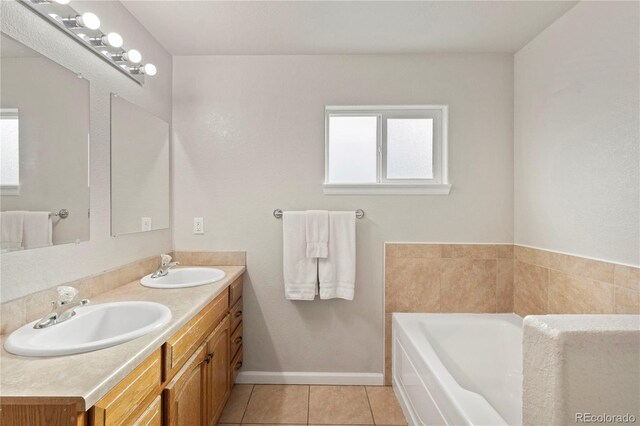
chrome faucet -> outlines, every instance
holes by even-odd
[[[87,299],[83,299],[77,302],[72,302],[79,290],[69,286],[62,286],[57,288],[58,294],[58,300],[51,302],[52,310],[34,325],[35,330],[49,327],[63,322],[73,317],[76,313],[74,308],[80,306],[85,306],[91,302]]]
[[[161,254],[161,264],[159,268],[152,274],[151,273],[151,278],[158,278],[166,276],[171,268],[175,266],[179,265],[179,262],[171,262],[172,258],[171,256],[166,254]]]

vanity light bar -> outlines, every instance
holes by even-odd
[[[70,0],[20,0],[20,2],[69,35],[74,39],[135,81],[143,86],[145,76],[155,76],[158,69],[151,63],[142,64],[142,54],[137,50],[124,48],[124,42],[121,36],[115,32],[103,33],[100,29],[101,24],[98,16],[91,12],[79,13],[69,5]]]

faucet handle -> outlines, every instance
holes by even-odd
[[[166,266],[167,265],[171,262],[172,258],[170,255],[166,254],[161,254],[161,262],[162,266]]]
[[[68,303],[72,301],[78,293],[78,291],[76,288],[69,286],[59,286],[61,287],[57,287],[58,297],[58,302],[61,303]]]

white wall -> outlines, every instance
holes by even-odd
[[[512,55],[459,55],[323,56],[231,56],[174,58],[174,245],[176,250],[247,250],[248,276],[245,282],[245,370],[304,372],[383,372],[383,242],[388,241],[492,242],[511,243],[513,239],[513,153],[512,146],[513,102]],[[326,196],[322,194],[324,166],[324,106],[328,104],[449,104],[450,177],[453,187],[450,196]],[[282,223],[271,215],[276,207],[286,210],[301,209],[366,210],[366,219],[357,222],[358,267],[355,301],[337,301],[291,302],[284,299],[282,279]],[[193,216],[205,217],[205,235],[192,235]]]
[[[88,212],[90,199],[88,171],[89,95],[89,82],[46,58],[40,57],[1,57],[0,62],[1,74],[0,105],[4,108],[15,108],[19,109],[20,131],[19,138],[20,194],[0,197],[1,211],[16,210],[27,210],[57,212],[61,209],[69,209],[70,215],[65,219],[53,218],[53,245],[89,239],[89,221]]]
[[[636,265],[640,265],[640,180],[639,167],[640,41],[639,2],[595,2],[583,1],[566,13],[515,55],[515,243],[606,260]]]
[[[2,32],[75,72],[80,73],[90,81],[91,172],[91,218],[90,241],[86,242],[4,254],[0,257],[1,267],[0,299],[4,302],[30,293],[121,265],[135,260],[171,249],[171,230],[163,230],[112,238],[110,234],[110,185],[109,138],[110,130],[109,109],[111,92],[116,92],[166,121],[171,122],[172,58],[140,25],[119,2],[107,1],[72,2],[79,12],[90,10],[99,15],[104,31],[118,31],[124,38],[126,45],[141,50],[145,60],[156,64],[159,71],[155,77],[147,79],[147,85],[141,87],[65,34],[17,2],[4,2],[0,3]]]

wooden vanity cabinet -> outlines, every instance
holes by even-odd
[[[65,398],[50,398],[40,401],[14,399],[10,401],[0,397],[0,423],[4,426],[108,426],[112,425],[153,426],[215,426],[229,397],[237,372],[242,364],[242,275],[225,290],[193,317],[176,333],[148,357],[86,412]]]
[[[185,425],[205,425],[206,411],[205,400],[207,380],[207,364],[209,359],[207,353],[207,344],[203,343],[192,356],[166,387],[163,392],[163,397],[165,409],[165,424],[170,426]]]
[[[207,409],[207,422],[202,424],[207,424],[210,426],[215,426],[229,396],[231,387],[229,370],[230,356],[229,347],[230,349],[230,324],[229,315],[227,315],[210,336],[207,340],[208,354],[210,360],[207,366],[207,391],[205,396]]]

